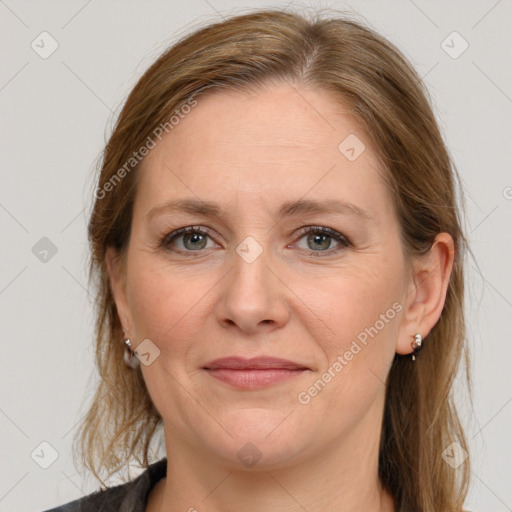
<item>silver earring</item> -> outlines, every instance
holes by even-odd
[[[139,365],[139,361],[137,357],[136,356],[135,351],[132,350],[131,346],[131,342],[128,338],[124,342],[125,346],[125,350],[123,358],[126,365],[132,369],[136,369]]]
[[[413,350],[412,356],[412,360],[415,361],[416,359],[416,355],[420,350],[422,347],[423,338],[421,334],[417,333],[414,337],[414,341],[410,343]]]

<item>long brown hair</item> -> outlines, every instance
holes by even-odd
[[[100,377],[94,399],[74,441],[82,462],[102,482],[102,472],[109,476],[135,459],[144,467],[149,464],[148,450],[162,419],[150,399],[140,370],[129,370],[123,362],[123,335],[105,265],[106,248],[114,247],[122,258],[128,245],[139,163],[131,157],[151,140],[156,142],[163,126],[168,133],[191,99],[198,98],[209,90],[255,88],[268,83],[284,81],[334,93],[364,127],[385,169],[401,227],[404,251],[410,257],[428,252],[437,233],[448,232],[455,240],[456,256],[442,316],[429,335],[415,365],[402,356],[395,356],[388,378],[379,457],[379,471],[382,484],[392,493],[399,511],[461,511],[468,487],[470,470],[468,460],[454,470],[441,456],[449,444],[457,442],[462,450],[467,450],[466,440],[453,402],[452,385],[461,361],[468,375],[465,335],[463,266],[466,250],[456,195],[457,175],[438,128],[424,85],[414,69],[391,43],[367,27],[333,10],[299,14],[290,11],[258,10],[197,29],[174,44],[145,72],[129,95],[105,148],[88,231],[91,249],[90,276],[97,291],[96,342],[96,361]]]

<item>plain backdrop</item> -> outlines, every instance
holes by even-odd
[[[2,345],[0,419],[0,511],[39,511],[80,497],[96,488],[74,466],[70,451],[73,434],[87,404],[94,384],[92,299],[87,288],[87,258],[86,225],[92,197],[95,164],[125,97],[140,75],[166,46],[194,27],[269,5],[284,8],[288,3],[225,0],[153,1],[29,1],[1,0],[0,5],[1,64],[0,69],[1,151],[0,209],[1,241],[0,294]],[[472,352],[473,406],[462,403],[473,460],[473,478],[467,508],[473,511],[512,511],[512,448],[510,440],[512,417],[511,341],[512,285],[512,230],[510,224],[512,209],[512,4],[511,0],[452,1],[398,0],[386,2],[356,0],[348,2],[311,2],[294,6],[329,7],[354,12],[398,46],[414,65],[427,84],[444,135],[463,180],[467,206],[467,231],[476,260],[468,260],[468,301],[469,341]]]

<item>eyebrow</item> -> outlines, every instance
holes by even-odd
[[[325,200],[321,201],[300,199],[300,200],[284,202],[277,212],[277,218],[281,218],[303,214],[323,214],[334,213],[349,216],[357,216],[365,220],[371,220],[371,216],[364,210],[358,206],[352,203],[338,200]],[[222,207],[218,203],[194,199],[180,199],[170,201],[152,208],[146,215],[149,220],[158,214],[180,212],[204,216],[217,217],[227,216]]]

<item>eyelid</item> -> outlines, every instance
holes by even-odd
[[[325,226],[313,225],[309,225],[299,229],[298,236],[302,236],[306,234],[312,233],[316,233],[325,234],[331,236],[335,238],[339,238],[341,242],[346,242],[347,244],[351,244],[349,238],[342,233],[334,229]]]

